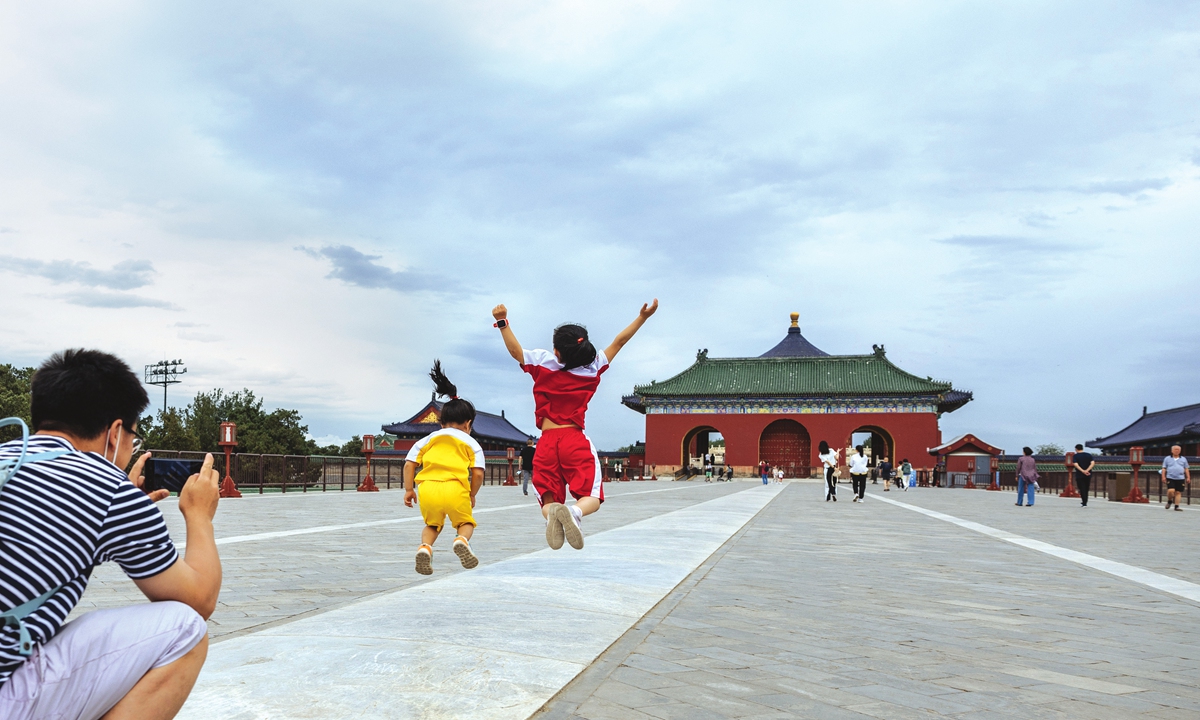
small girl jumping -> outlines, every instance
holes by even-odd
[[[598,352],[589,340],[587,330],[579,324],[564,324],[555,329],[552,339],[553,351],[523,349],[508,323],[506,307],[502,304],[493,308],[493,315],[509,353],[533,379],[536,423],[542,434],[533,459],[533,482],[546,522],[546,539],[552,550],[561,548],[565,539],[574,549],[582,549],[584,542],[581,527],[582,518],[597,511],[604,499],[601,467],[595,448],[584,433],[586,409],[599,384],[601,375],[622,348],[658,309],[656,298],[650,305],[644,304],[637,318],[619,334],[603,352]],[[574,505],[566,506],[568,489],[576,500]]]
[[[463,567],[470,570],[480,563],[468,544],[477,524],[472,513],[476,496],[484,480],[485,458],[481,446],[470,434],[476,411],[473,404],[457,396],[457,387],[444,375],[439,361],[435,361],[430,376],[434,383],[437,395],[449,398],[442,406],[439,417],[440,429],[418,440],[408,452],[404,468],[405,505],[410,508],[416,500],[426,525],[422,531],[421,544],[416,555],[416,572],[425,575],[432,574],[432,548],[448,516],[457,534],[452,546]],[[419,496],[415,488],[416,484],[420,486]]]

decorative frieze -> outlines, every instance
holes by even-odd
[[[647,414],[859,414],[918,413],[937,413],[937,398],[913,398],[795,399],[720,399],[662,400],[648,397],[644,399]]]

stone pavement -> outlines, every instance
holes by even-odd
[[[537,718],[931,718],[1200,718],[1200,608],[1195,603],[879,501],[824,503],[818,485],[794,484],[544,708]],[[1200,580],[1186,556],[1200,538],[1200,515],[1097,501],[1084,510],[1077,501],[1041,496],[1035,508],[1016,508],[1011,494],[962,490],[918,489],[877,495],[1193,581]]]
[[[821,483],[796,482],[788,486],[571,681],[534,716],[541,718],[1043,718],[1200,718],[1200,605],[1178,596],[879,500],[887,498],[1063,548],[1153,571],[1200,591],[1200,570],[1189,555],[1200,539],[1200,509],[1180,512],[1094,500],[1086,510],[1075,501],[1039,494],[1035,508],[1015,508],[1013,493],[918,488],[906,493],[869,488],[868,502],[823,502]],[[244,646],[305,618],[349,612],[380,598],[430,582],[411,571],[419,521],[396,492],[255,498],[225,503],[218,517],[218,537],[228,539],[321,526],[402,521],[221,545],[227,577],[220,607],[210,623],[215,657],[224,643],[235,638]],[[659,482],[610,485],[610,502],[586,523],[589,536],[648,520],[757,487],[756,483],[712,484]],[[523,560],[545,547],[536,509],[517,489],[488,487],[481,496],[479,538],[474,544],[485,565]],[[140,600],[132,584],[102,566],[84,598],[89,608]],[[442,543],[433,580],[464,575]],[[348,702],[344,712],[327,711],[305,717],[374,717],[378,715]],[[163,507],[175,533],[182,529],[175,509]]]

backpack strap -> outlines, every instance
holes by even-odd
[[[22,433],[22,445],[20,455],[14,460],[0,460],[0,490],[12,478],[23,465],[55,459],[76,452],[72,450],[62,450],[37,453],[31,456],[27,454],[29,438],[28,427],[22,419],[13,417],[0,420],[0,427],[20,425]],[[1,626],[17,628],[19,637],[18,654],[24,657],[32,656],[33,646],[32,638],[23,620],[38,609],[63,587],[59,586],[50,589],[40,596],[0,614]]]

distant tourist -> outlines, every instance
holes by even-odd
[[[892,481],[893,471],[893,467],[887,456],[884,456],[881,461],[878,467],[879,476],[883,481],[885,491],[890,491],[890,485]]]
[[[837,480],[836,476],[838,464],[838,452],[830,448],[827,442],[823,440],[819,444],[819,458],[822,462],[824,475],[826,483],[826,501],[832,501],[836,502],[836,488]]]
[[[1075,481],[1081,495],[1082,500],[1081,507],[1087,507],[1090,489],[1091,477],[1095,463],[1092,455],[1085,451],[1083,444],[1076,444],[1074,459]]]
[[[864,502],[866,480],[869,473],[869,469],[863,446],[859,445],[854,448],[856,452],[849,460],[849,465],[852,482],[852,490],[853,502]]]
[[[915,486],[915,474],[912,465],[906,457],[902,462],[901,468],[901,472],[903,480],[901,484],[905,491],[905,493],[910,486]]]
[[[1028,506],[1033,507],[1035,500],[1035,492],[1038,486],[1037,482],[1039,477],[1032,449],[1026,445],[1023,450],[1024,455],[1017,460],[1018,496],[1016,506],[1022,506],[1027,494]]]
[[[713,472],[713,466],[711,462],[706,462],[704,468],[705,482],[712,482]]]
[[[768,484],[768,473],[769,467],[765,461],[760,461],[759,466],[759,472],[762,482],[764,485]]]
[[[726,466],[726,481],[732,481],[733,477],[733,470],[732,466]]]
[[[530,437],[527,441],[526,446],[521,449],[520,456],[520,472],[522,484],[523,494],[528,496],[528,487],[533,475],[533,461],[536,449],[534,442],[534,438]]]
[[[1182,457],[1182,448],[1178,444],[1171,447],[1171,455],[1164,458],[1161,474],[1166,481],[1168,486],[1167,502],[1166,507],[1169,511],[1173,503],[1177,511],[1181,511],[1179,500],[1184,490],[1185,483],[1190,485],[1190,469],[1186,457]]]
[[[785,474],[782,468],[777,468],[775,472],[776,482],[782,485]]]

